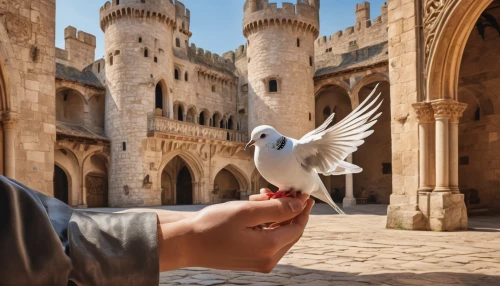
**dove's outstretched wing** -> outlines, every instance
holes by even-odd
[[[381,113],[374,115],[381,105],[383,101],[374,106],[382,94],[379,94],[374,100],[370,101],[378,86],[378,84],[368,97],[353,111],[346,117],[332,127],[327,128],[333,120],[334,114],[331,115],[321,126],[307,134],[297,141],[293,151],[296,158],[303,167],[309,171],[314,168],[319,173],[325,175],[333,175],[349,173],[358,173],[363,170],[359,167],[344,161],[348,155],[356,151],[358,146],[364,143],[364,139],[373,133],[373,130],[369,130],[376,122]]]

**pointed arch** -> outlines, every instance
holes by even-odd
[[[215,183],[215,178],[222,170],[226,170],[230,172],[237,180],[239,184],[240,188],[240,191],[246,191],[250,190],[250,181],[244,173],[239,168],[232,164],[229,164],[222,168],[221,168],[215,172],[214,181]]]

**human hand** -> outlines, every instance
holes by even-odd
[[[161,225],[162,238],[160,242],[160,263],[161,271],[170,270],[185,267],[203,267],[228,270],[243,270],[269,273],[286,253],[300,238],[307,223],[310,211],[314,203],[307,195],[301,195],[297,198],[286,198],[262,201],[233,202],[210,206],[197,213],[194,217],[171,223]],[[263,228],[258,226],[271,223],[275,227]],[[280,225],[281,222],[291,221],[285,225]]]

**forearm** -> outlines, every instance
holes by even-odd
[[[172,222],[158,224],[158,246],[159,252],[160,272],[172,270],[191,266],[189,251],[191,250],[191,242],[189,238],[192,232],[189,227],[190,225],[189,219]]]

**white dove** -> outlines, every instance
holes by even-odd
[[[284,136],[271,126],[264,125],[256,127],[251,134],[251,141],[246,145],[245,150],[254,144],[256,148],[254,156],[255,165],[262,176],[270,183],[278,187],[279,191],[272,198],[284,196],[296,196],[289,191],[300,191],[315,197],[329,204],[340,214],[345,214],[334,202],[331,198],[319,175],[338,175],[354,173],[360,173],[363,169],[353,164],[344,161],[348,155],[356,151],[358,146],[364,143],[363,139],[372,134],[374,130],[369,130],[377,121],[381,114],[373,115],[379,108],[383,101],[373,108],[372,107],[381,96],[380,92],[374,101],[368,102],[377,89],[378,84],[366,100],[341,121],[331,127],[327,128],[333,120],[335,114],[331,114],[321,126],[305,135],[299,140]]]

